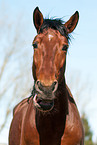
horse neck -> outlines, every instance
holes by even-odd
[[[59,109],[60,111],[63,115],[67,115],[68,113],[68,95],[66,87],[65,79],[64,76],[62,80],[60,84],[59,82],[58,88],[55,95],[56,95],[56,98],[58,98],[58,102],[56,103],[59,103],[60,107]]]
[[[42,112],[36,109],[36,127],[39,133],[40,139],[41,144],[43,145],[47,144],[46,145],[52,144],[51,145],[55,144],[58,145],[60,144],[60,141],[64,131],[66,120],[66,116],[68,113],[68,105],[67,94],[65,80],[64,78],[63,80],[59,85],[55,95],[57,99],[55,99],[54,103],[55,101],[54,108],[49,112]]]

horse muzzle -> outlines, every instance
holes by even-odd
[[[35,86],[35,91],[36,89],[35,93],[36,91],[34,98],[33,97],[34,106],[40,110],[42,111],[46,111],[44,112],[52,110],[54,106],[55,93],[57,89],[58,85],[58,82],[56,81],[53,82],[51,86],[43,86],[40,81],[36,81]]]

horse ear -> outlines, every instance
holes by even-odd
[[[74,30],[78,22],[79,18],[79,12],[77,10],[70,18],[64,25],[67,29],[67,32],[70,33]]]
[[[33,13],[33,19],[34,25],[37,30],[37,33],[39,31],[41,24],[42,26],[43,20],[43,16],[38,7],[36,7]]]

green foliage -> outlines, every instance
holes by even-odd
[[[92,140],[93,134],[91,130],[87,119],[84,113],[82,116],[82,120],[85,132],[85,145],[97,145],[97,144],[95,144]]]

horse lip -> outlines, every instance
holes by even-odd
[[[33,98],[33,102],[35,107],[40,107],[39,103],[38,105],[36,98],[37,100],[37,93]]]
[[[46,112],[52,110],[54,106],[54,99],[43,99],[37,96],[39,95],[36,94],[33,99],[34,105],[34,106],[40,110],[41,111],[45,111]]]

